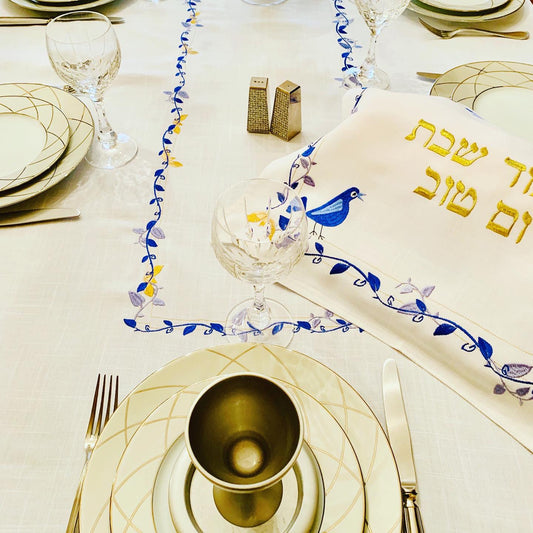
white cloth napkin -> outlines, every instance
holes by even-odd
[[[533,451],[533,356],[531,330],[533,315],[533,227],[533,146],[498,129],[459,104],[442,98],[369,90],[349,101],[354,113],[316,143],[303,148],[298,155],[273,162],[262,175],[290,183],[306,201],[310,235],[309,252],[283,283],[289,288],[354,323],[405,354],[448,385]]]

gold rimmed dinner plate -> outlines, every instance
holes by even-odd
[[[4,191],[21,185],[37,176],[52,166],[64,152],[68,143],[70,135],[68,120],[58,107],[42,99],[19,95],[0,96],[0,191]]]
[[[399,478],[393,455],[386,436],[377,419],[360,395],[333,371],[306,355],[277,346],[245,344],[229,344],[208,349],[202,349],[174,360],[139,384],[120,405],[104,429],[90,461],[83,487],[80,514],[80,533],[109,533],[110,501],[112,486],[121,457],[135,432],[150,413],[171,396],[194,383],[222,374],[247,371],[260,373],[296,386],[309,394],[322,404],[337,421],[348,437],[357,456],[365,485],[365,532],[401,532],[402,506]]]
[[[415,0],[411,0],[408,6],[408,9],[422,16],[450,22],[469,23],[483,22],[497,19],[505,17],[519,10],[524,5],[524,0],[512,0],[493,10],[468,12],[459,12],[449,11],[431,6]]]
[[[430,92],[431,95],[442,96],[465,105],[490,122],[513,134],[524,138],[533,142],[533,65],[523,63],[502,61],[481,61],[466,64],[453,68],[442,75],[436,80]]]
[[[62,13],[83,10],[100,6],[110,3],[115,0],[96,0],[82,1],[74,3],[61,4],[39,3],[29,0],[10,0],[14,3],[22,7],[36,11]]]
[[[0,96],[22,95],[41,99],[57,107],[67,118],[70,131],[70,137],[67,147],[59,159],[49,168],[29,182],[0,194],[0,208],[15,204],[30,198],[48,189],[62,180],[72,172],[82,160],[90,147],[94,132],[94,123],[90,112],[83,102],[74,96],[58,88],[46,85],[27,83],[20,83],[16,84],[0,84]]]
[[[235,528],[223,519],[217,511],[211,496],[213,485],[194,470],[181,440],[187,415],[199,393],[218,378],[212,378],[187,387],[164,402],[149,415],[130,440],[119,463],[111,497],[111,532],[121,532],[128,528],[146,533],[196,533],[200,531],[232,532]],[[341,531],[362,532],[364,527],[365,505],[363,481],[356,455],[345,433],[330,413],[308,394],[292,385],[276,380],[291,392],[302,409],[304,424],[304,438],[307,445],[302,451],[293,470],[283,480],[283,498],[278,510],[271,519],[262,526],[264,531],[295,532]],[[176,441],[181,450],[175,481],[168,483],[169,474],[163,475],[167,482],[158,491],[154,490],[164,460]],[[313,462],[318,463],[318,468],[313,468]]]
[[[500,8],[510,0],[419,0],[419,3],[429,7],[430,8],[436,8],[457,13],[467,13],[465,14],[493,11]]]

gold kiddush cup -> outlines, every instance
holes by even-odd
[[[187,417],[184,435],[187,449],[194,467],[213,484],[213,496],[217,509],[226,520],[239,527],[255,527],[267,521],[276,513],[283,496],[282,478],[293,466],[299,455],[303,442],[303,426],[300,408],[284,388],[266,376],[250,373],[240,373],[226,376],[208,387],[197,398]]]

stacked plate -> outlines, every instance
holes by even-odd
[[[276,346],[245,344],[235,344],[197,351],[173,361],[143,381],[120,405],[104,429],[89,464],[83,488],[80,515],[80,532],[116,533],[130,528],[137,531],[162,533],[215,531],[220,532],[246,531],[308,533],[322,531],[346,532],[381,531],[400,532],[402,519],[401,489],[394,458],[386,437],[377,419],[358,393],[332,371],[305,355]],[[283,498],[278,510],[270,520],[254,529],[242,529],[232,525],[219,514],[213,501],[212,486],[192,466],[182,438],[186,417],[197,395],[220,375],[248,371],[267,375],[291,390],[303,411],[305,444],[293,470],[283,478]]]
[[[114,0],[10,0],[14,3],[25,8],[43,12],[53,12],[57,13],[84,10],[107,4]]]
[[[410,0],[409,9],[421,15],[447,21],[465,23],[469,23],[482,22],[497,19],[511,14],[518,10],[523,4],[525,0]]]
[[[0,208],[5,207],[30,198],[48,189],[66,177],[82,160],[90,147],[94,132],[94,123],[88,108],[76,97],[56,87],[36,84],[21,83],[19,84],[0,84]]]

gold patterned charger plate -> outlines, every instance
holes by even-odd
[[[21,95],[41,99],[57,107],[67,118],[70,131],[70,137],[67,147],[59,159],[49,168],[29,182],[0,194],[0,208],[20,202],[40,194],[61,181],[73,171],[82,160],[90,147],[94,132],[94,123],[90,112],[83,102],[74,96],[58,88],[46,85],[29,83],[18,83],[16,84],[0,84],[0,96]]]
[[[444,21],[460,23],[473,23],[482,22],[499,19],[507,16],[519,10],[523,5],[525,0],[512,0],[493,10],[478,12],[453,12],[427,5],[417,0],[411,0],[408,6],[408,9],[420,15]]]
[[[512,134],[520,136],[533,142],[533,65],[523,63],[502,61],[480,61],[457,66],[440,76],[435,82],[430,92],[431,95],[442,96],[463,104],[473,110],[482,117]]]
[[[330,369],[304,354],[277,346],[244,343],[225,345],[196,351],[174,360],[144,380],[121,403],[104,429],[91,458],[82,490],[80,517],[80,533],[109,533],[110,501],[112,486],[120,459],[133,435],[149,414],[171,396],[192,384],[219,375],[247,371],[260,373],[296,386],[309,394],[322,404],[337,421],[347,435],[358,458],[365,486],[365,532],[401,532],[402,508],[400,484],[395,461],[386,436],[376,417],[361,396],[347,383]]]
[[[4,191],[21,185],[32,179],[52,166],[64,152],[69,140],[70,134],[68,120],[58,107],[42,99],[19,95],[0,96],[0,191]]]
[[[227,522],[217,511],[212,496],[212,485],[193,469],[182,439],[186,418],[198,394],[219,378],[212,378],[189,386],[164,402],[148,416],[129,442],[119,463],[111,497],[111,532],[122,532],[129,528],[146,533],[192,533],[212,531],[227,533],[242,530]],[[283,479],[283,498],[279,509],[270,520],[252,530],[261,532],[274,531],[278,532],[313,533],[320,531],[350,531],[354,533],[364,531],[365,503],[363,481],[356,455],[345,433],[330,413],[308,394],[292,385],[276,380],[288,389],[302,409],[305,444],[295,466]],[[181,452],[173,465],[176,475],[170,476],[168,472],[160,473],[168,454],[176,444]],[[164,486],[156,491],[156,481],[161,477],[165,479]]]

